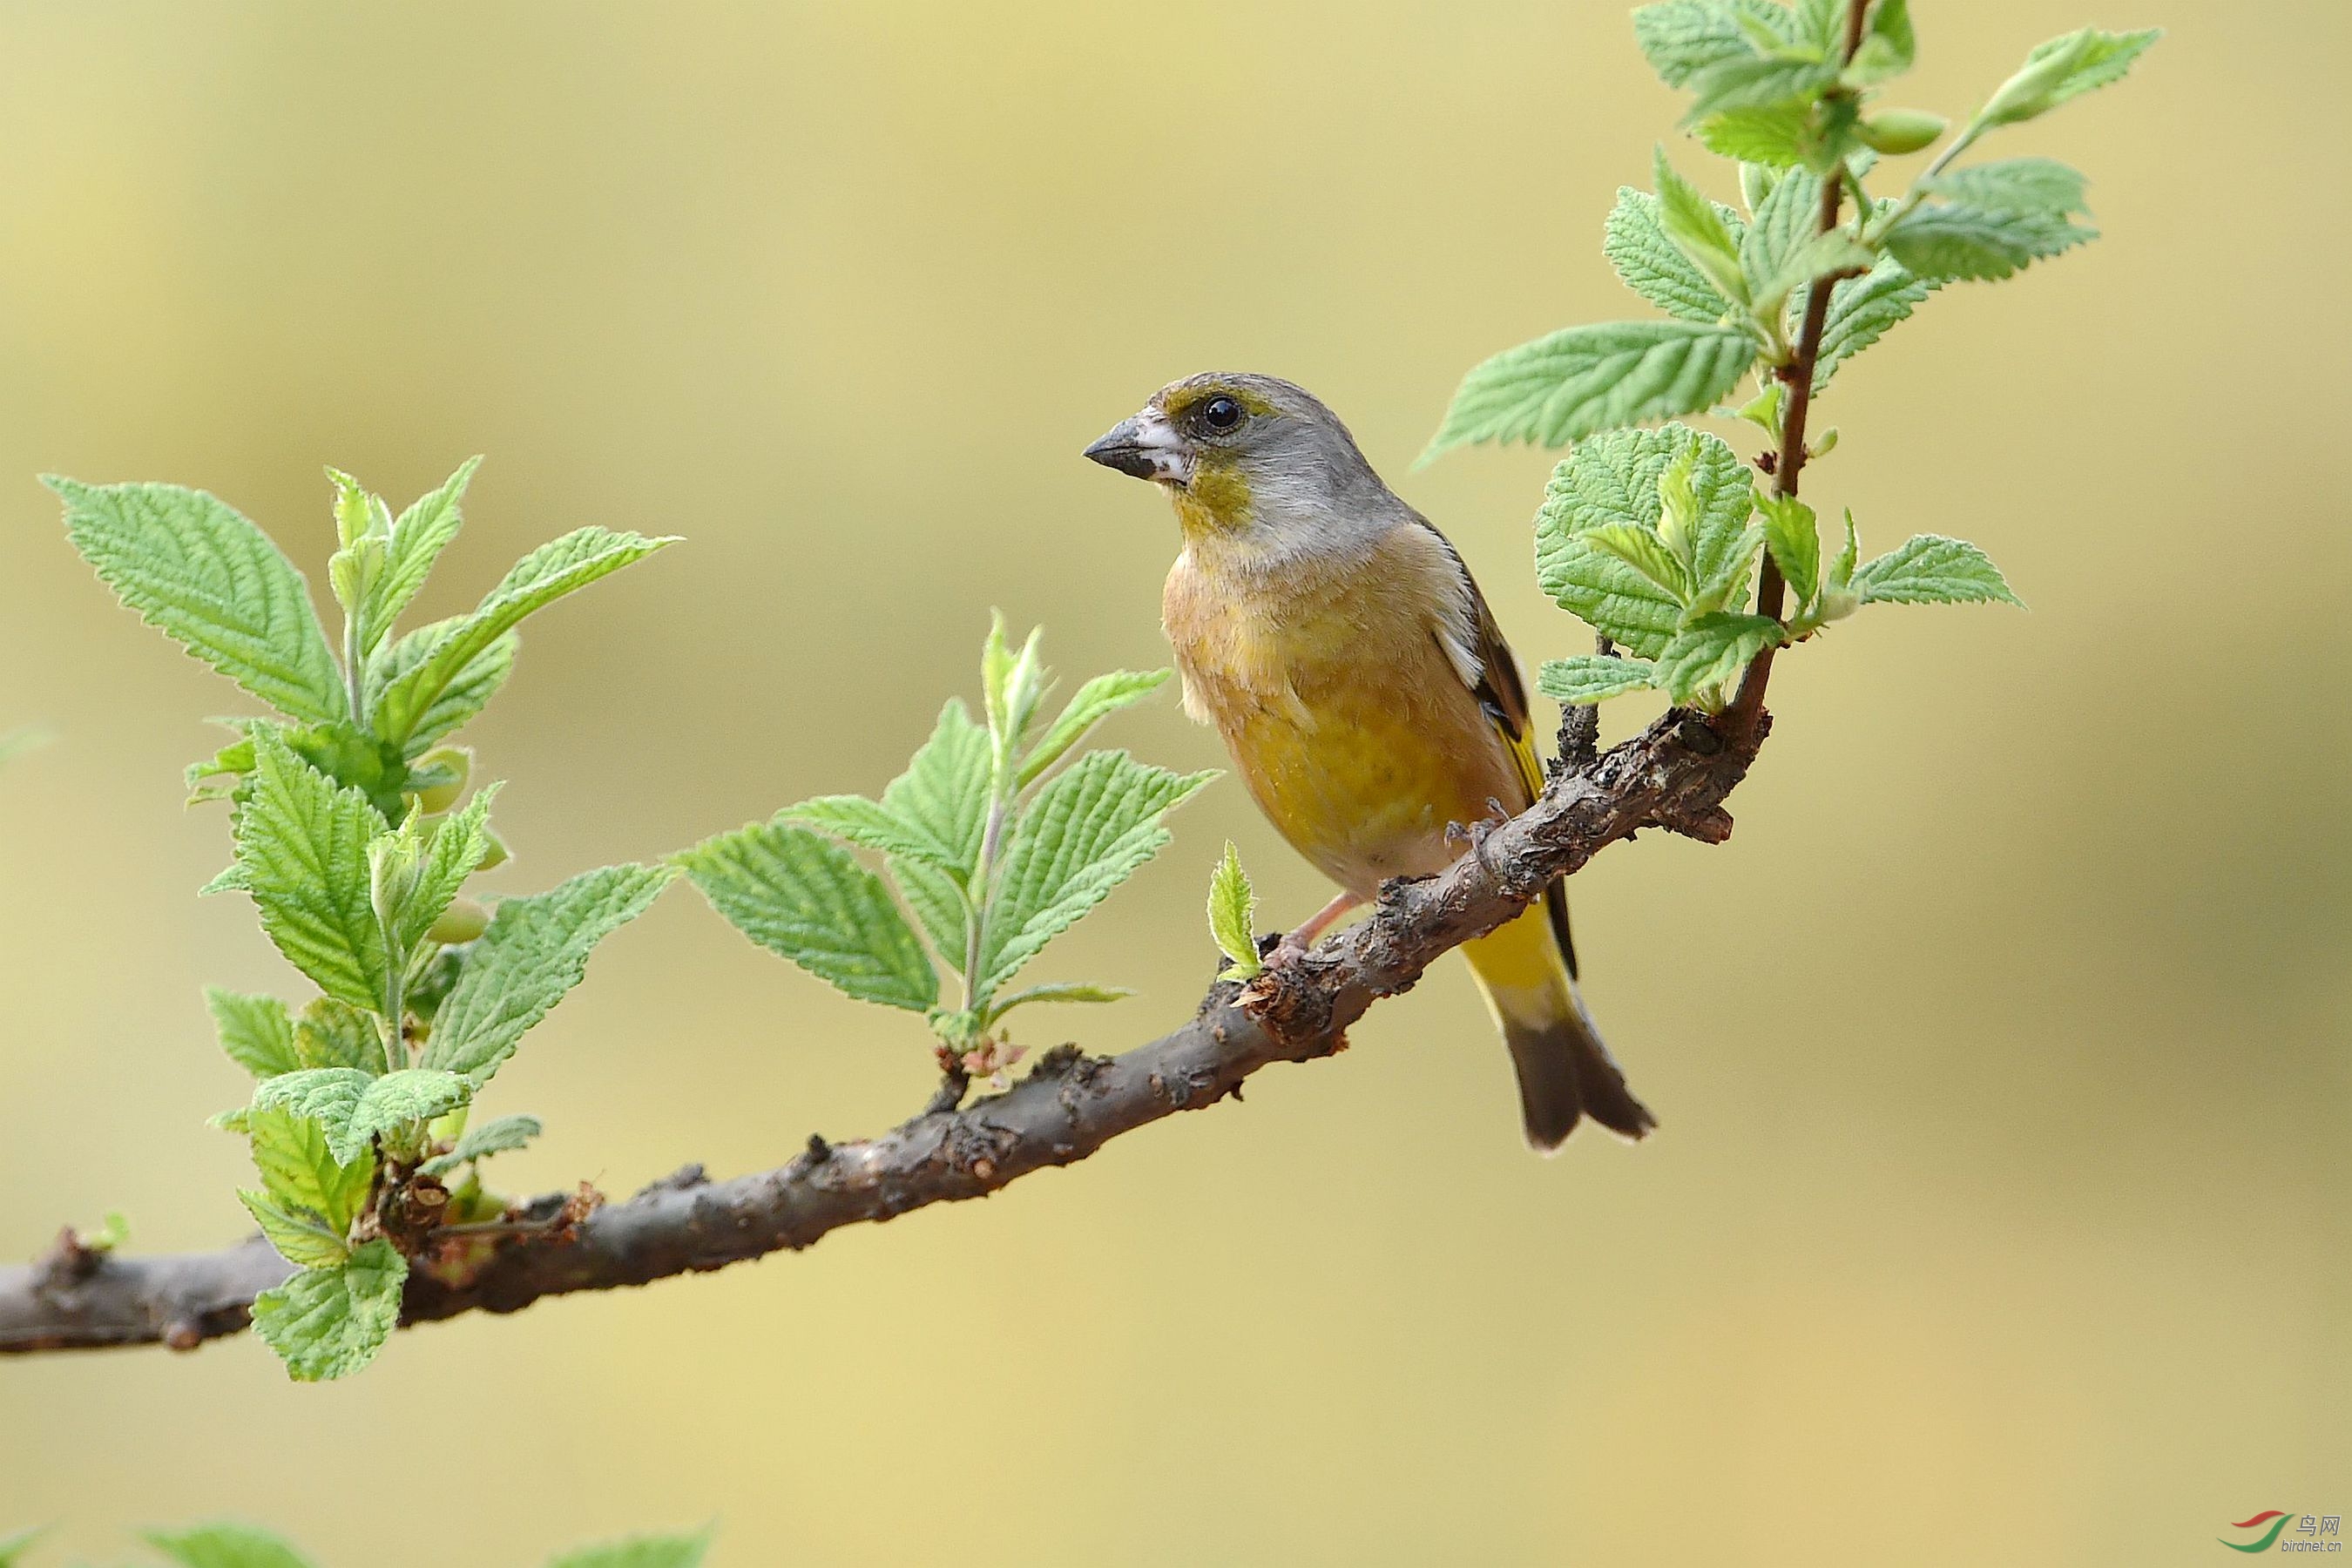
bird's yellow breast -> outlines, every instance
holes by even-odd
[[[1465,676],[1463,581],[1443,542],[1425,528],[1402,525],[1366,551],[1281,563],[1240,561],[1195,540],[1168,578],[1162,616],[1183,679],[1188,712],[1219,730],[1244,782],[1265,814],[1301,854],[1349,889],[1369,897],[1385,876],[1429,874],[1460,855],[1446,828],[1525,805],[1525,785]]]

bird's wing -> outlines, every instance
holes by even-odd
[[[1528,698],[1517,663],[1482,592],[1450,541],[1424,520],[1416,519],[1440,539],[1457,571],[1472,612],[1478,677],[1472,686],[1484,711],[1508,752],[1527,793],[1515,805],[1521,810],[1535,801],[1544,787],[1544,772],[1532,732]],[[1570,933],[1563,881],[1550,883],[1545,896],[1550,920],[1571,979],[1577,976],[1578,965]]]

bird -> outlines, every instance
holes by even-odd
[[[1217,730],[1252,797],[1281,836],[1340,889],[1326,908],[1280,940],[1273,963],[1303,952],[1352,909],[1375,900],[1383,879],[1438,874],[1462,856],[1478,824],[1527,808],[1543,786],[1525,688],[1512,653],[1462,556],[1437,529],[1383,483],[1340,418],[1302,386],[1269,375],[1211,372],[1170,384],[1083,452],[1097,464],[1161,486],[1171,502],[1183,543],[1165,584],[1161,610],[1188,716]],[[1603,1044],[1579,991],[1563,887],[1556,880],[1536,906],[1462,948],[1515,1065],[1526,1141],[1539,1152],[1555,1152],[1583,1117],[1636,1141],[1656,1125]]]

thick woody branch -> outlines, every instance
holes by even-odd
[[[621,1203],[586,1209],[577,1194],[542,1197],[506,1223],[436,1233],[413,1260],[403,1320],[411,1325],[477,1310],[512,1312],[549,1296],[630,1286],[811,1245],[841,1226],[885,1220],[930,1204],[985,1196],[1034,1170],[1073,1163],[1135,1128],[1238,1094],[1243,1080],[1269,1064],[1326,1057],[1345,1046],[1344,1032],[1379,998],[1408,990],[1441,954],[1517,915],[1556,878],[1575,872],[1603,847],[1651,826],[1720,842],[1733,826],[1721,803],[1744,775],[1769,723],[1766,716],[1731,726],[1676,710],[1607,753],[1570,757],[1527,813],[1474,835],[1475,850],[1441,877],[1387,886],[1371,917],[1247,984],[1216,984],[1192,1020],[1171,1034],[1113,1058],[1088,1057],[1067,1046],[1048,1053],[1012,1089],[958,1109],[930,1108],[879,1138],[835,1144],[818,1138],[783,1167],[719,1182],[692,1165]],[[246,1327],[253,1297],[286,1278],[289,1268],[257,1237],[219,1252],[130,1258],[85,1247],[68,1235],[43,1262],[0,1269],[0,1353],[163,1343],[183,1350]]]

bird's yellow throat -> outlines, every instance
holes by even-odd
[[[1180,525],[1189,539],[1221,538],[1246,527],[1251,520],[1251,490],[1246,478],[1231,462],[1198,465],[1188,485],[1170,488],[1170,494]]]

